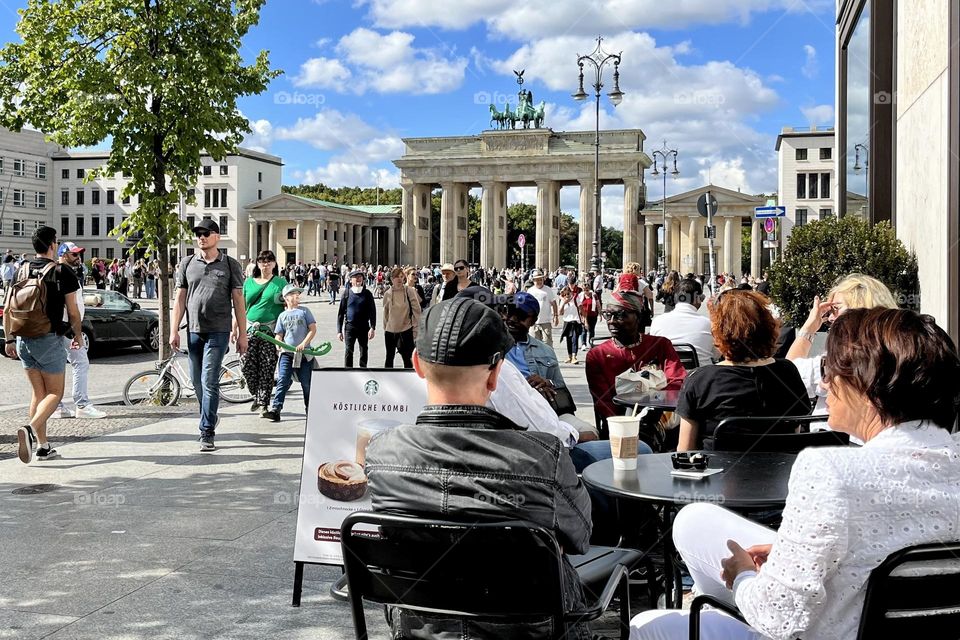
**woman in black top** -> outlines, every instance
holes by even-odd
[[[773,358],[779,331],[779,323],[767,308],[765,298],[753,291],[730,290],[722,294],[711,310],[713,340],[725,360],[717,364],[703,366],[687,375],[676,409],[681,418],[678,451],[712,449],[714,429],[724,419],[730,417],[753,416],[793,416],[810,414],[810,405],[804,384],[793,362]]]

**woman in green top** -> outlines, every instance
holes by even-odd
[[[243,290],[246,306],[246,315],[249,326],[259,324],[264,333],[273,335],[276,321],[285,308],[281,290],[288,283],[280,277],[275,255],[272,251],[264,250],[259,253],[251,276],[245,280]],[[247,353],[242,357],[242,370],[248,386],[254,398],[251,410],[264,412],[269,408],[270,396],[274,386],[274,373],[277,362],[277,351],[274,345],[256,336],[251,336],[249,340]]]

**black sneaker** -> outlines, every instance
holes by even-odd
[[[211,452],[216,450],[214,442],[214,438],[210,436],[203,436],[200,440],[200,452]]]
[[[33,450],[36,444],[36,437],[32,427],[28,424],[18,429],[17,433],[18,443],[18,456],[21,462],[27,464],[31,462],[33,455]]]
[[[41,447],[38,448],[35,453],[36,461],[41,462],[52,460],[60,458],[60,454],[47,443]]]
[[[273,422],[280,422],[280,414],[278,410],[271,409],[263,413],[261,417],[268,419]]]
[[[261,405],[258,402],[254,401],[250,407],[250,411],[255,413],[261,409]]]

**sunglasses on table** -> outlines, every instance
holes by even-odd
[[[202,238],[200,237],[206,238],[210,236],[212,232],[208,231],[196,231],[194,235],[198,238]]]

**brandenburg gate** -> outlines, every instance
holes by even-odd
[[[594,198],[595,132],[555,132],[548,128],[508,130],[489,130],[474,136],[406,138],[404,156],[393,162],[401,171],[400,183],[403,191],[401,229],[401,263],[424,265],[434,262],[430,252],[432,234],[430,209],[432,190],[442,188],[440,219],[440,263],[468,258],[468,190],[482,187],[479,265],[486,267],[505,267],[507,262],[507,189],[512,186],[537,186],[536,227],[533,231],[536,239],[535,266],[553,270],[560,266],[560,187],[573,185],[580,188],[578,271],[588,272],[596,221]],[[640,129],[600,131],[599,185],[623,184],[624,188],[623,213],[623,260],[644,262],[649,234],[644,234],[642,210],[647,199],[643,173],[653,162],[643,150],[645,136]]]

